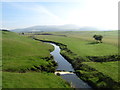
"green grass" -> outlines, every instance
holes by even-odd
[[[17,35],[16,33],[10,32],[3,32],[2,48],[2,52],[3,58],[2,56],[3,62],[3,70],[7,70],[18,71],[21,69],[28,69],[34,66],[34,65],[36,66],[43,65],[47,65],[50,63],[41,58],[48,57],[50,57],[50,53],[49,49],[53,50],[53,47],[47,44],[41,43],[43,42],[38,42],[31,39],[26,38],[22,36]]]
[[[90,41],[86,40],[84,40],[79,38],[73,37],[64,37],[60,36],[46,35],[37,35],[39,36],[35,36],[39,39],[48,40],[62,43],[67,45],[68,48],[73,52],[79,56],[83,57],[83,58],[87,56],[100,56],[113,55],[118,54],[118,47],[116,45],[105,43],[104,42],[99,44],[93,44],[91,43],[95,41],[88,40]],[[67,55],[70,57],[75,57],[73,56]],[[68,34],[72,36],[72,31],[71,34]],[[73,32],[73,36],[74,34],[76,32]],[[114,72],[116,72],[115,70]]]
[[[112,62],[105,62],[101,63],[95,62],[83,62],[83,64],[86,64],[91,67],[94,68],[100,72],[101,72],[110,77],[117,82],[120,82],[120,81],[117,81],[120,79],[118,79],[120,75],[118,73],[118,67],[119,69],[118,63],[120,63],[120,61],[118,62],[119,61],[114,61]]]
[[[67,45],[67,48],[71,50],[72,52],[85,59],[87,59],[86,56],[101,56],[118,55],[118,32],[116,31],[80,31],[76,32],[53,32],[51,33],[56,35],[36,35],[36,38],[43,40],[52,41],[60,43]],[[92,83],[93,86],[98,87],[118,87],[117,84],[115,86],[111,84],[114,84],[114,80],[116,82],[120,82],[118,79],[118,61],[108,62],[99,63],[97,62],[83,62],[84,65],[88,65],[90,67],[85,66],[81,66],[80,62],[78,61],[82,59],[77,58],[76,60],[75,57],[77,57],[73,54],[64,50],[61,51],[62,55],[66,56],[72,64],[74,64],[73,66],[77,68],[78,73],[81,73],[84,75],[82,77],[81,74],[80,74],[80,78],[82,78],[84,80],[90,82],[88,83]],[[94,45],[95,40],[91,37],[96,34],[103,35],[103,43],[95,44]],[[94,69],[98,71],[95,71],[91,69],[91,72],[89,67],[93,68]],[[66,37],[64,36],[58,36],[61,35],[66,35]],[[102,81],[100,80],[104,79],[105,77],[105,82],[104,80]],[[84,68],[82,71],[81,68]],[[113,80],[113,81],[111,80],[112,78]],[[110,78],[107,78],[108,77]]]
[[[69,88],[69,84],[68,86],[65,81],[60,78],[59,76],[55,76],[54,74],[50,73],[41,73],[35,72],[21,73],[17,73],[3,72],[3,88]]]
[[[118,72],[118,68],[119,68],[118,64],[120,61],[113,61],[111,62],[101,62],[103,63],[97,62],[82,62],[82,64],[79,70],[76,70],[77,75],[82,79],[85,81],[90,83],[90,85],[91,85],[95,88],[111,88],[113,90],[120,90],[117,88],[120,88],[119,84],[120,82],[119,76],[120,74]]]
[[[118,45],[118,31],[116,30],[112,31],[79,31],[73,32],[75,31],[70,32],[72,31],[68,32],[55,32],[52,34],[65,35],[69,37],[79,38],[80,39],[89,41],[93,41],[95,39],[91,38],[93,37],[93,35],[97,34],[98,35],[102,35],[103,37],[103,42],[106,43],[114,45]]]
[[[94,36],[93,35],[97,34],[95,35],[102,35],[103,37],[103,42],[106,43],[118,46],[118,31],[116,30],[112,31],[68,31],[54,32],[46,32],[49,33],[56,35],[64,35],[68,37],[78,38],[82,40],[92,41],[95,39],[91,38]],[[28,33],[27,33],[28,36],[32,34]]]
[[[53,46],[49,45],[50,44],[43,43],[39,41],[36,41],[26,37],[18,35],[17,33],[2,31],[2,71],[3,69],[2,78],[2,82],[3,88],[65,88],[70,87],[64,80],[57,76],[52,73],[47,73],[55,70],[55,66],[53,60],[53,58],[51,58],[50,51],[54,50],[53,49]]]
[[[118,52],[118,47],[110,44],[104,43],[97,44],[93,44],[91,43],[95,41],[88,41],[77,38],[69,37],[54,36],[50,35],[38,35],[40,36],[35,36],[39,39],[48,40],[62,43],[67,45],[69,49],[80,56],[99,56],[110,55],[117,54]]]

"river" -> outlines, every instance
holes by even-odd
[[[74,72],[75,71],[71,64],[60,54],[60,50],[59,46],[56,45],[52,43],[49,43],[54,46],[54,52],[53,50],[50,54],[55,58],[53,59],[57,62],[58,66],[56,69],[56,71],[59,71],[70,72],[70,73],[60,74],[60,75],[62,78],[63,79],[70,83],[72,87],[77,88],[82,88],[91,89],[92,90],[92,88],[86,83],[77,76]],[[74,73],[71,73],[72,71]]]

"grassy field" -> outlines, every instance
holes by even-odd
[[[27,38],[27,37],[32,35],[32,34],[23,35],[21,36],[15,33],[9,32],[3,32],[3,42],[2,46],[3,52],[3,85],[4,89],[5,87],[12,88],[10,87],[17,88],[22,87],[24,88],[29,86],[30,83],[30,88],[38,87],[44,88],[53,87],[57,88],[64,87],[69,87],[69,85],[63,80],[59,77],[54,75],[54,74],[47,72],[53,72],[55,69],[55,64],[51,56],[50,55],[50,51],[54,50],[53,49],[51,45],[43,43]],[[50,32],[54,35],[34,35],[37,38],[43,40],[52,41],[60,43],[67,45],[68,50],[66,49],[61,51],[61,55],[62,54],[68,57],[75,68],[78,74],[80,74],[80,78],[81,78],[86,81],[92,83],[91,85],[99,87],[113,87],[112,85],[117,82],[120,82],[118,79],[118,62],[120,61],[100,62],[95,62],[88,60],[90,62],[81,62],[81,58],[86,59],[88,59],[87,56],[93,57],[94,55],[95,57],[102,56],[117,55],[118,53],[118,37],[117,39],[118,34],[117,31],[103,31],[105,32],[99,31],[80,31],[78,32]],[[103,43],[95,44],[95,40],[91,37],[95,34],[99,34],[103,35]],[[31,83],[33,82],[33,80],[36,81],[32,86]],[[45,82],[42,85],[41,82]],[[119,86],[114,86],[114,87],[118,87]],[[69,52],[69,51],[69,50],[73,52]],[[108,83],[110,82],[114,82],[112,83]],[[55,78],[54,80],[52,79]],[[13,81],[10,80],[12,79]]]
[[[51,40],[53,41],[62,43],[67,45],[69,49],[73,51],[75,53],[81,56],[97,56],[110,55],[117,54],[118,52],[118,47],[107,43],[94,44],[94,42],[93,44],[94,40],[92,41],[87,41],[79,38],[67,37],[58,36],[50,35],[40,35],[35,37],[39,38],[37,39],[47,40]]]
[[[114,31],[84,31],[70,32],[55,32],[52,34],[65,35],[69,37],[73,37],[78,38],[85,40],[92,41],[95,39],[92,38],[94,34],[95,35],[96,34],[104,36],[103,37],[103,42],[106,43],[116,45],[118,45],[118,31],[116,30]]]
[[[118,55],[118,32],[116,31],[80,31],[78,32],[52,32],[53,35],[36,35],[35,37],[42,40],[52,41],[61,43],[67,45],[67,48],[71,50],[74,54],[71,53],[65,50],[62,50],[61,53],[63,55],[73,64],[74,68],[76,68],[78,73],[81,75],[80,78],[91,83],[93,83],[92,85],[96,87],[119,87],[117,86],[112,86],[114,82],[120,82],[118,79],[118,61],[108,62],[91,62],[93,61],[87,62],[82,62],[82,66],[83,65],[82,67],[80,63],[79,65],[81,59],[79,57],[81,57],[85,59],[88,59],[87,56],[94,56],[98,57],[99,56],[103,56]],[[95,44],[94,42],[96,41],[91,37],[96,34],[104,35],[103,36],[103,43]],[[109,82],[113,82],[112,84]],[[76,57],[77,54],[78,57]],[[90,78],[91,77],[93,78]],[[106,79],[103,79],[104,78]]]
[[[117,82],[120,82],[120,80],[118,79],[120,75],[118,72],[118,67],[119,69],[118,63],[120,63],[120,62],[116,61],[112,61],[114,62],[105,62],[101,63],[95,62],[85,62],[82,64],[86,64],[91,67],[92,67],[101,72],[110,77]]]
[[[52,73],[44,73],[46,72],[42,73],[35,72],[21,73],[17,73],[3,72],[3,88],[66,88],[64,87],[69,88],[69,86],[58,76],[56,76]]]
[[[54,72],[56,64],[55,63],[53,60],[53,59],[50,54],[50,51],[53,50],[53,46],[37,41],[31,39],[23,36],[21,36],[15,33],[6,31],[2,31],[2,64],[3,76],[2,74],[3,80],[2,85],[3,83],[3,88],[65,88],[70,87],[66,82],[59,77],[53,74],[48,72]]]
[[[48,65],[49,63],[50,62],[46,61],[43,59],[42,58],[46,57],[50,57],[50,50],[49,52],[50,48],[52,51],[53,47],[47,44],[46,44],[39,42],[26,38],[25,38],[22,36],[18,36],[17,34],[10,32],[3,32],[3,42],[2,49],[3,49],[2,53],[3,57],[2,56],[3,60],[3,70],[10,71],[17,71],[25,69],[25,70],[28,69],[32,68],[35,64],[35,66],[42,65]]]

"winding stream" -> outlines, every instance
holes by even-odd
[[[60,54],[60,50],[59,46],[56,45],[52,43],[48,43],[54,46],[54,52],[53,50],[50,54],[55,58],[53,59],[57,62],[58,66],[56,69],[56,71],[69,72],[71,73],[64,73],[59,75],[65,80],[70,83],[72,87],[77,88],[84,88],[91,89],[91,88],[88,84],[83,81],[74,73],[73,72],[75,71],[70,63]]]

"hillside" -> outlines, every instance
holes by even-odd
[[[48,44],[47,44],[33,40],[23,36],[21,36],[15,33],[6,31],[2,31],[2,53],[3,59],[2,57],[3,67],[2,66],[3,74],[3,88],[41,88],[64,88],[69,87],[67,83],[59,77],[49,72],[54,72],[56,64],[53,60],[53,59],[50,55],[50,51],[54,50],[53,49],[53,47]]]

